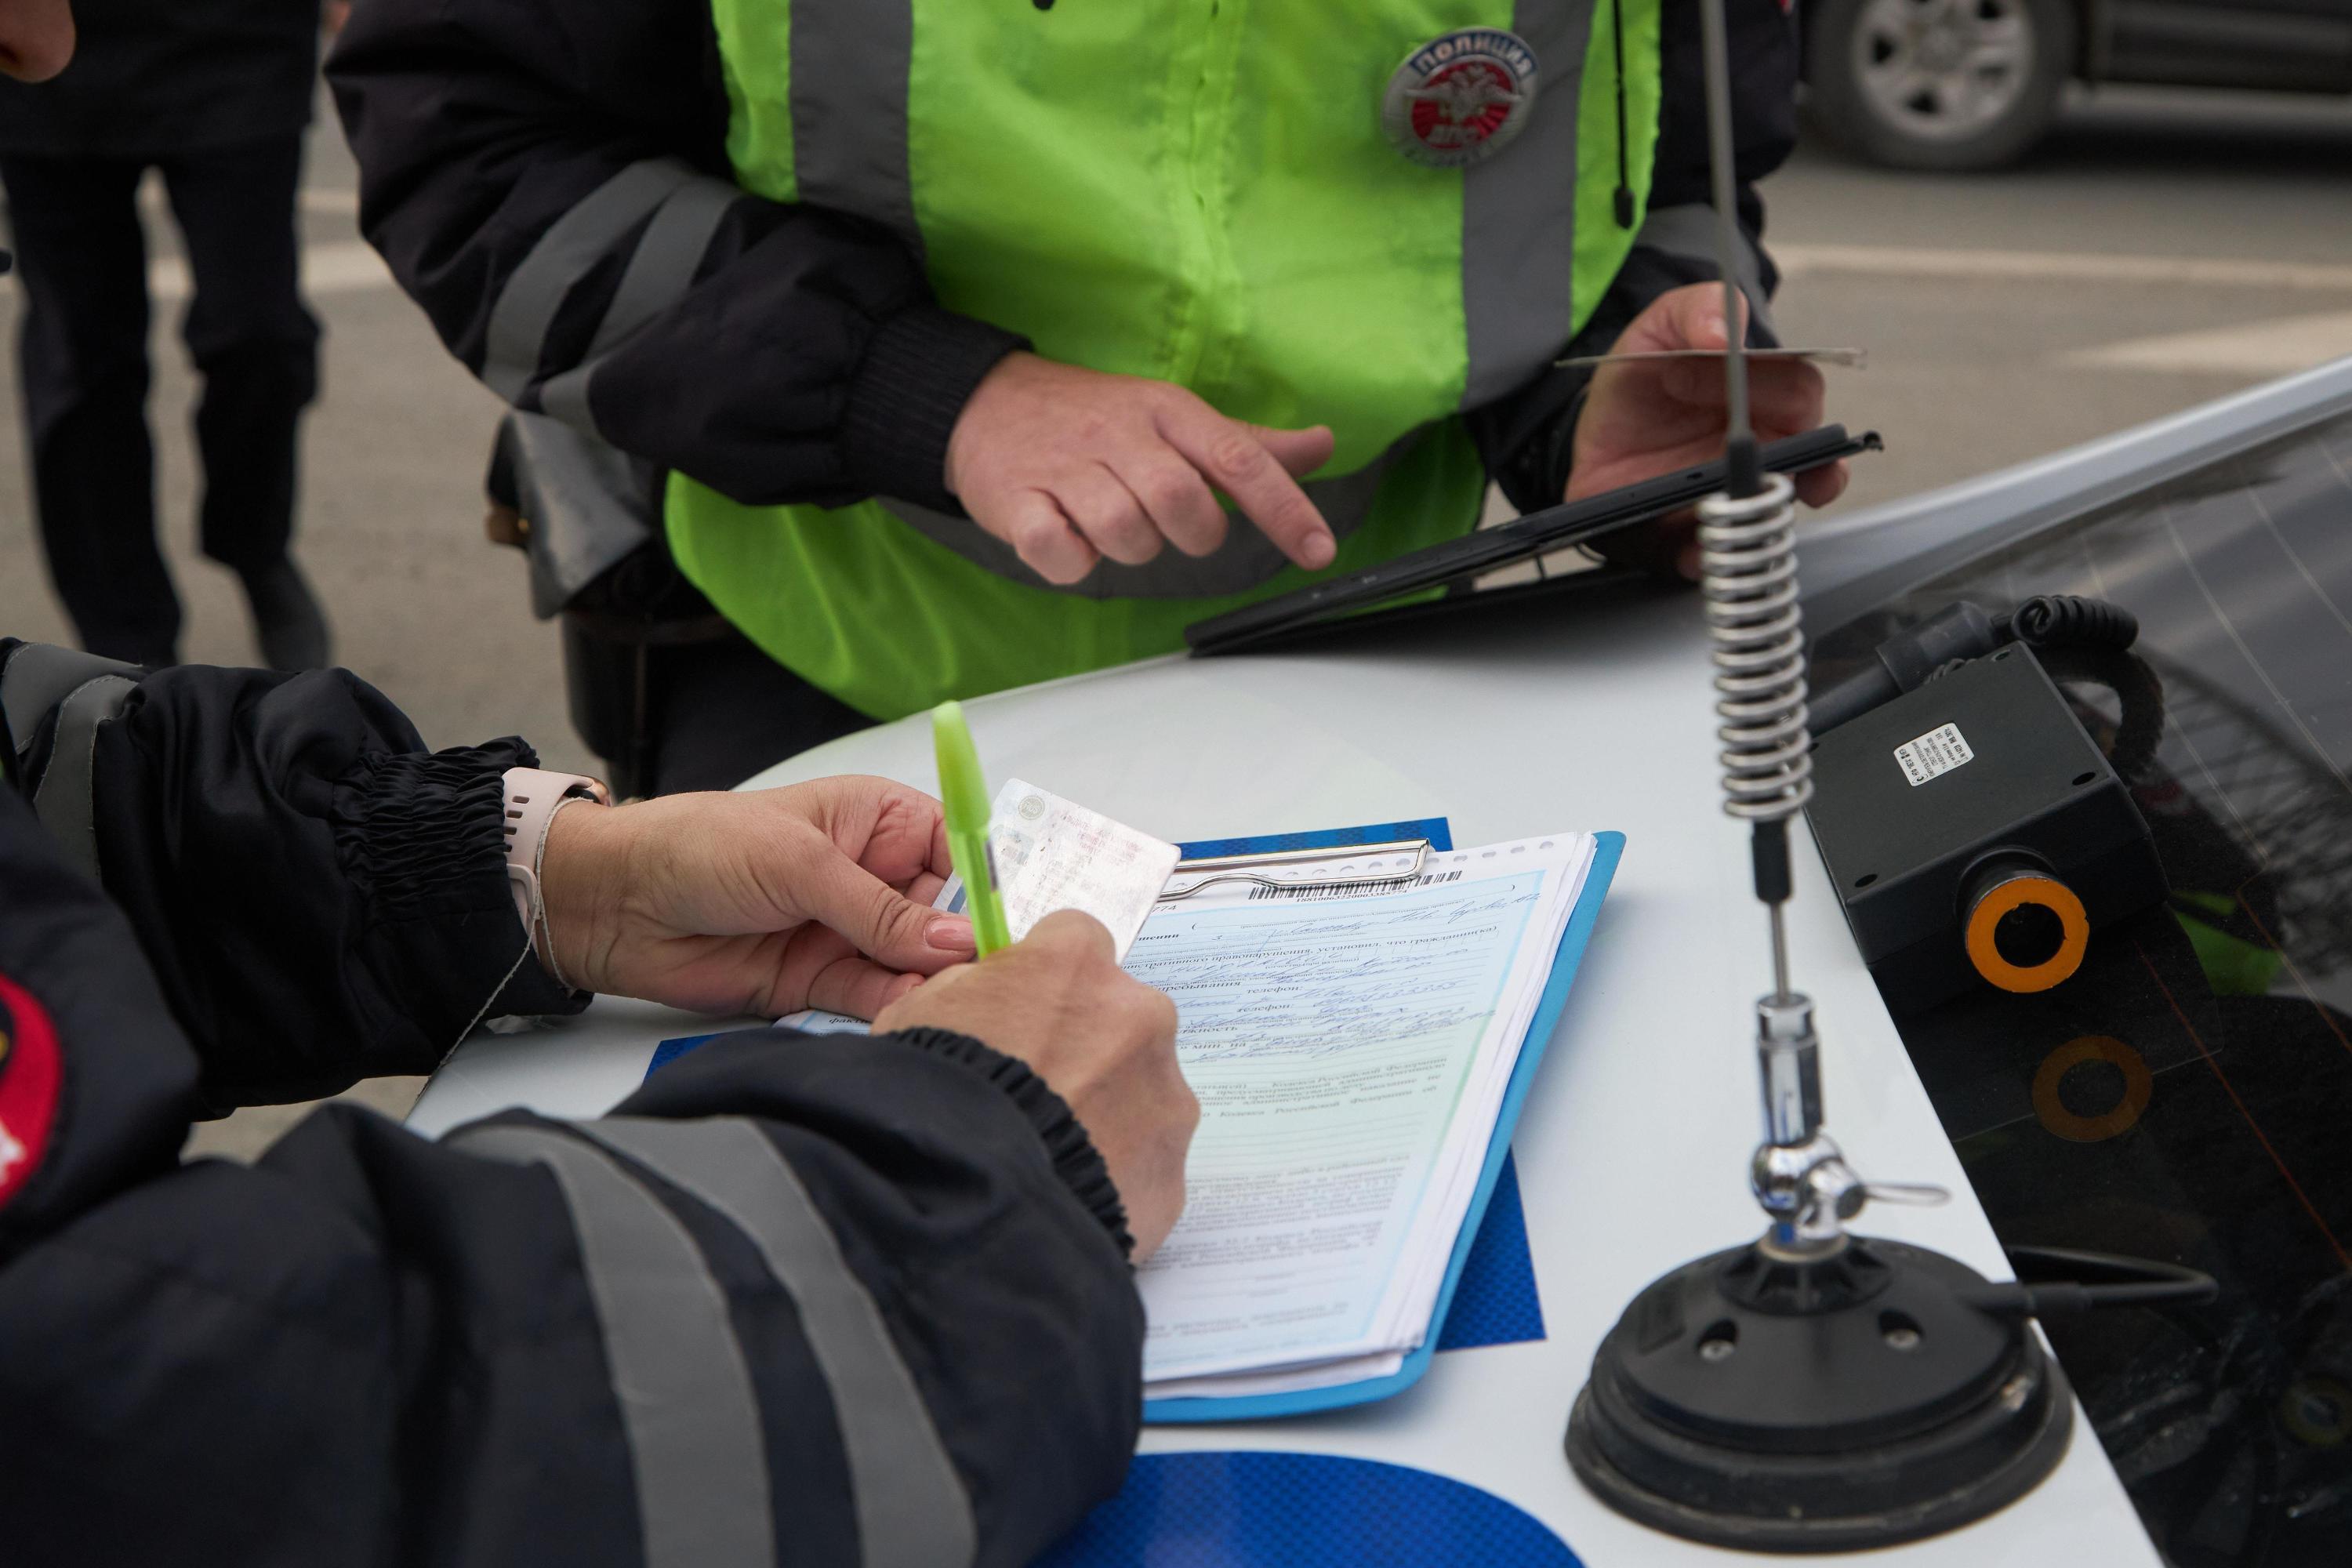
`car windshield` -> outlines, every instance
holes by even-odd
[[[2175,1564],[2352,1563],[2352,414],[2228,458],[2001,548],[1825,637],[1815,657],[1817,684],[1855,668],[1887,632],[1962,598],[1997,611],[2044,592],[2100,595],[2135,611],[2143,630],[2126,674],[2061,683],[2131,788],[2173,889],[2168,907],[2101,931],[2081,974],[2040,997],[1979,992],[1896,1023],[2003,1242],[2084,1248],[2185,1262],[2217,1276],[2221,1300],[2191,1310],[2105,1311],[2045,1325],[2101,1437],[2158,1543]]]

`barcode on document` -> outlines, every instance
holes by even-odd
[[[1381,892],[1400,892],[1460,880],[1464,871],[1456,869],[1422,876],[1409,886],[1393,880],[1366,881],[1254,888],[1247,896],[1251,901],[1272,900],[1327,900]]]

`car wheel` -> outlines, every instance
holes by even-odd
[[[1811,118],[1852,153],[1891,166],[1933,170],[1982,170],[2013,161],[2046,131],[2076,57],[2074,0],[1821,0],[1807,26]]]

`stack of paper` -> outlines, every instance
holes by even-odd
[[[1146,1397],[1227,1396],[1328,1386],[1392,1373],[1428,1334],[1436,1298],[1486,1160],[1507,1087],[1595,850],[1591,836],[1569,834],[1432,856],[1418,880],[1390,890],[1329,892],[1226,884],[1159,909],[1145,924],[1126,967],[1177,1001],[1180,1058],[1204,1111],[1188,1165],[1188,1206],[1173,1235],[1139,1275],[1147,1311]]]

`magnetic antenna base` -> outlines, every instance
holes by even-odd
[[[1938,1253],[1890,1241],[1853,1237],[1837,1253],[1811,1261],[1785,1260],[1754,1244],[1715,1254],[1671,1272],[1643,1289],[1602,1342],[1567,1427],[1567,1455],[1581,1482],[1616,1510],[1668,1533],[1719,1546],[1762,1552],[1833,1552],[1886,1546],[1938,1533],[1983,1518],[2032,1489],[2063,1459],[2072,1430],[2072,1391],[2024,1319],[1989,1311],[1963,1298],[1987,1286],[1972,1269]]]

